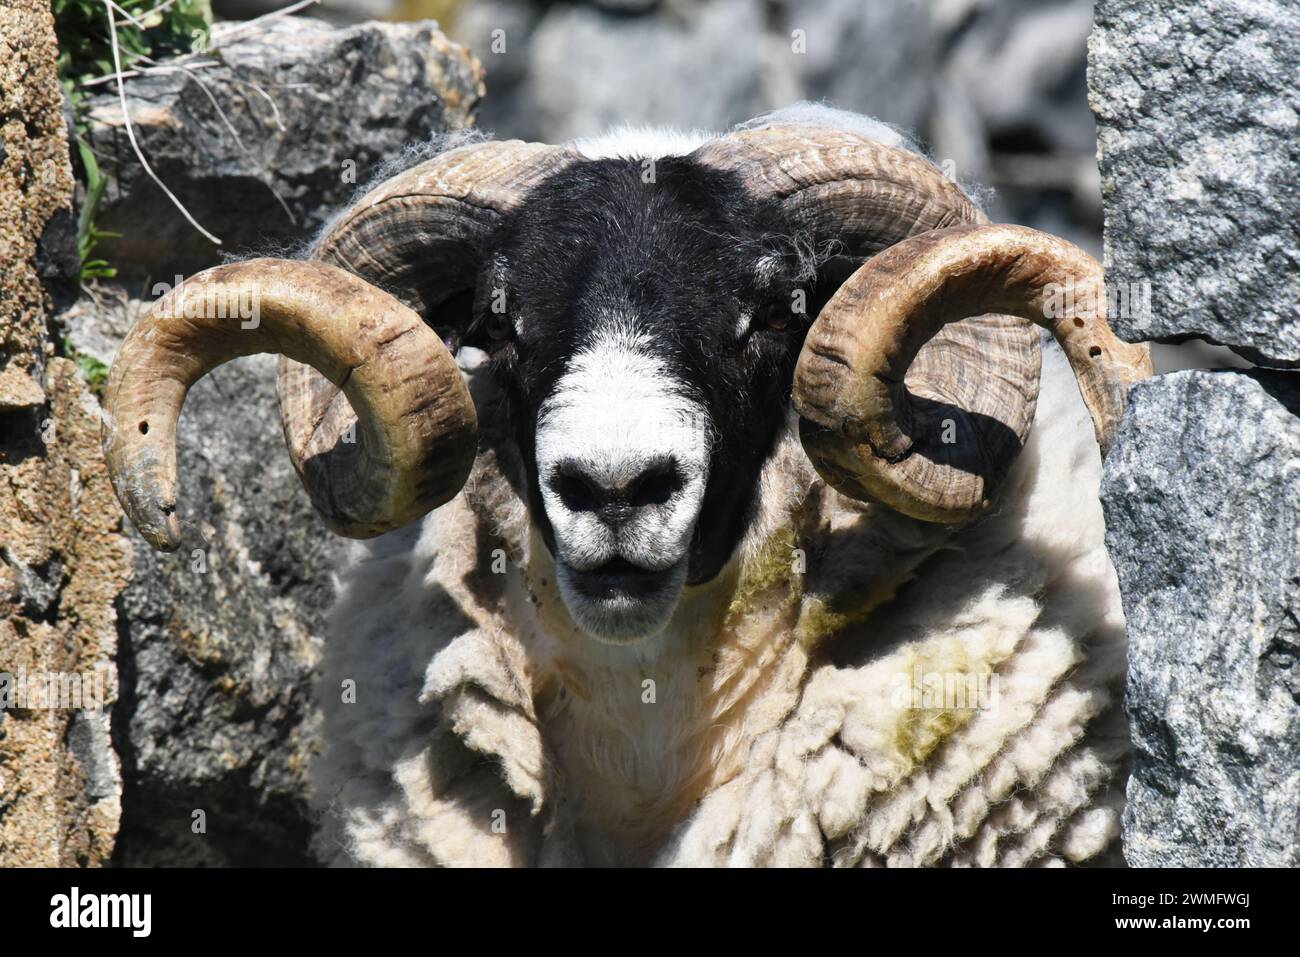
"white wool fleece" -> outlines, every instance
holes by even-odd
[[[1116,838],[1129,750],[1123,717],[1124,629],[1115,574],[1105,551],[1098,489],[1100,462],[1091,426],[1065,358],[1047,342],[1036,422],[991,517],[954,533],[842,498],[815,479],[792,430],[762,476],[765,515],[718,582],[689,592],[666,635],[633,648],[610,648],[573,632],[519,500],[485,454],[463,494],[416,526],[352,547],[322,667],[326,749],[314,768],[321,822],[316,849],[327,862],[384,865],[502,865],[648,863],[663,865],[1048,865],[1119,860]],[[946,708],[913,696],[911,686],[953,675],[984,675],[992,697],[979,708]],[[356,681],[356,703],[339,700],[343,680]]]

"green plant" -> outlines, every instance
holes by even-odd
[[[78,218],[78,240],[81,263],[80,277],[82,282],[100,278],[114,278],[118,271],[102,258],[90,258],[100,239],[119,237],[120,233],[97,229],[94,221],[107,181],[101,173],[93,152],[80,136],[76,135],[76,145],[86,177],[86,194]]]
[[[71,359],[75,362],[82,377],[88,384],[93,394],[102,399],[109,375],[109,367],[97,358],[81,353],[73,346],[65,334],[59,340],[60,354]]]
[[[206,48],[211,21],[210,0],[176,0],[172,3],[149,0],[114,0],[132,19],[118,15],[117,36],[122,69],[128,69],[143,58],[188,52],[196,47]],[[60,75],[76,84],[113,73],[114,67],[106,4],[101,0],[54,0],[52,5],[60,48],[59,65]]]
[[[95,217],[107,183],[87,142],[88,120],[85,108],[85,82],[115,73],[112,40],[107,18],[109,8],[103,0],[53,0],[52,6],[60,51],[58,63],[60,78],[73,115],[73,134],[86,194],[77,220],[82,282],[116,276],[116,269],[102,258],[92,258],[99,241],[119,235],[96,227]],[[122,71],[162,56],[206,48],[211,24],[210,0],[114,0],[122,12],[116,12],[116,38]]]

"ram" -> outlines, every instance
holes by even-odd
[[[477,140],[445,151],[382,182],[335,220],[306,260],[258,259],[208,269],[160,299],[129,335],[112,367],[105,412],[105,453],[121,504],[145,538],[161,550],[179,546],[174,435],[187,388],[214,366],[242,354],[278,352],[281,411],[288,451],[315,507],[350,544],[321,671],[326,749],[314,768],[323,859],[381,864],[1040,864],[1113,857],[1129,750],[1121,707],[1125,630],[1097,497],[1101,455],[1114,438],[1130,384],[1151,371],[1147,349],[1118,341],[1106,326],[1100,265],[1068,242],[1025,228],[990,224],[976,202],[890,129],[850,114],[807,107],[767,116],[720,136],[631,132],[560,146]],[[202,302],[254,301],[255,320],[215,316]]]

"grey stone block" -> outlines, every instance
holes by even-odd
[[[1122,436],[1108,458],[1102,487],[1108,546],[1119,576],[1128,626],[1129,670],[1126,702],[1136,753],[1123,823],[1125,854],[1130,864],[1146,866],[1300,866],[1300,417],[1300,375],[1277,372],[1187,372],[1162,376],[1136,386]]]
[[[1104,243],[1108,273],[1118,281],[1151,281],[1154,297],[1152,313],[1114,321],[1116,331],[1126,339],[1179,341],[1194,336],[1229,346],[1253,362],[1280,367],[1300,366],[1300,189],[1296,189],[1296,170],[1300,168],[1300,7],[1289,0],[1207,0],[1194,4],[1146,0],[1098,0],[1090,51],[1091,102],[1098,121],[1105,218]]]

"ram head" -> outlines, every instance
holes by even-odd
[[[313,503],[333,531],[350,537],[373,537],[411,522],[457,495],[479,454],[495,454],[554,560],[560,595],[580,630],[602,641],[628,644],[662,630],[687,586],[712,580],[733,556],[760,498],[760,468],[793,413],[810,462],[833,489],[927,522],[960,525],[989,509],[1030,428],[1039,387],[1039,325],[1049,329],[1070,360],[1104,452],[1111,442],[1131,383],[1151,372],[1147,350],[1116,340],[1105,322],[1099,263],[1067,242],[1026,228],[991,224],[967,195],[921,155],[857,134],[798,123],[736,130],[682,155],[653,159],[591,158],[570,147],[487,141],[452,149],[379,185],[329,227],[307,260],[257,259],[207,270],[160,299],[124,342],[108,386],[103,442],[117,495],[137,529],[157,549],[179,547],[174,432],[186,392],[206,371],[236,356],[278,352],[281,416],[289,455]],[[497,384],[492,409],[476,408],[462,369],[473,358]],[[1074,308],[1052,309],[1054,292],[1072,287]]]

